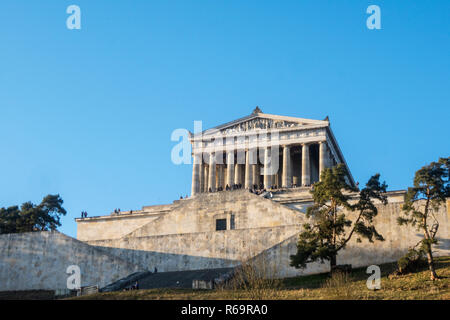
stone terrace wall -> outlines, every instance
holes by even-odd
[[[300,225],[277,227],[219,231],[143,237],[132,237],[123,239],[90,241],[89,244],[96,246],[134,264],[151,271],[155,267],[160,271],[177,271],[232,267],[246,259],[252,257],[294,235],[298,232]]]
[[[151,269],[155,267],[162,271],[191,270],[207,268],[219,268],[233,266],[251,256],[265,255],[279,275],[284,277],[328,271],[328,264],[311,264],[306,270],[298,270],[289,266],[289,257],[296,252],[297,237],[302,224],[307,221],[303,213],[290,209],[283,205],[254,195],[237,191],[233,197],[228,192],[224,197],[230,197],[231,202],[221,196],[202,195],[187,203],[186,207],[166,215],[120,239],[89,242],[142,267]],[[378,241],[371,243],[364,239],[360,243],[356,243],[356,235],[352,238],[346,249],[338,255],[338,264],[351,264],[356,267],[395,261],[420,240],[422,235],[412,227],[398,226],[396,221],[401,212],[402,203],[397,196],[386,206],[378,205],[379,213],[375,220],[376,227],[386,240],[382,242]],[[437,235],[440,241],[434,252],[438,255],[450,255],[449,209],[444,204],[436,214],[440,227]],[[242,219],[236,223],[236,230],[214,231],[212,223],[218,212],[230,210]],[[179,224],[179,230],[194,232],[174,234],[151,235],[166,232],[170,227],[170,222],[175,226]],[[251,228],[252,224],[258,227]]]
[[[176,234],[198,233],[207,232],[215,232],[215,219],[222,218],[232,213],[235,217],[235,230],[287,226],[305,222],[305,215],[302,213],[270,200],[261,197],[244,190],[237,190],[223,192],[200,194],[193,198],[184,201],[172,211],[166,214],[126,235],[124,238]]]
[[[97,246],[133,263],[150,270],[156,267],[161,271],[194,270],[208,268],[219,268],[233,266],[250,257],[254,256],[297,233],[302,223],[306,221],[303,213],[291,209],[287,207],[243,190],[202,194],[193,198],[182,201],[174,210],[119,239],[100,239],[96,241],[88,241],[89,244]],[[227,218],[229,223],[231,213],[235,217],[235,230],[216,231],[215,221],[219,218]]]
[[[356,237],[352,238],[345,249],[339,253],[337,260],[337,264],[350,264],[354,267],[361,267],[397,261],[402,256],[412,247],[423,238],[422,234],[413,227],[407,226],[398,226],[396,219],[401,213],[401,207],[403,203],[397,202],[382,206],[378,206],[379,211],[378,215],[374,220],[377,231],[385,238],[385,241],[377,241],[371,243],[363,238],[361,243],[356,242]],[[284,277],[289,277],[306,274],[329,271],[329,264],[309,264],[305,270],[298,270],[289,266],[290,261],[289,256],[296,253],[296,245],[298,233],[262,253],[257,259],[261,259],[265,262],[270,261],[277,275]],[[439,223],[439,229],[437,235],[439,242],[434,248],[434,254],[437,256],[450,256],[450,201],[447,201],[447,205],[443,205],[435,215]]]
[[[67,288],[67,277],[66,270],[69,265],[79,265],[81,272],[81,285],[96,285],[103,286],[124,277],[138,270],[136,266],[115,256],[58,232],[35,232],[31,233],[11,234],[0,235],[0,291],[19,290],[51,290]]]
[[[176,208],[181,202],[179,199],[172,204],[166,205],[145,206],[140,210],[130,213],[130,211],[121,213],[116,215],[110,215],[75,219],[77,223],[77,239],[83,241],[106,239],[118,239],[135,230],[143,226]]]
[[[198,269],[231,267],[250,257],[267,255],[280,276],[291,276],[328,271],[328,264],[312,264],[305,270],[297,270],[289,266],[289,256],[295,253],[297,237],[303,223],[308,222],[304,213],[293,209],[287,206],[298,201],[308,201],[304,195],[287,194],[286,204],[262,198],[243,190],[202,194],[193,198],[181,201],[173,210],[140,227],[120,238],[90,240],[88,243],[136,265],[141,269],[153,270],[155,266],[160,271],[194,270]],[[379,214],[375,219],[376,228],[386,240],[382,242],[369,243],[366,239],[357,244],[355,236],[349,243],[346,249],[338,255],[338,264],[351,264],[356,267],[395,261],[421,239],[421,234],[411,227],[398,226],[396,220],[401,212],[403,192],[390,192],[389,197],[390,203],[386,206],[378,205]],[[447,205],[442,206],[436,216],[440,224],[438,235],[440,242],[436,249],[437,255],[450,255],[449,213]],[[229,217],[231,213],[235,216],[235,230],[215,231],[215,219]]]
[[[79,219],[77,219],[77,239],[81,241],[97,240],[102,239],[118,239],[158,218],[160,215],[134,214],[130,214],[128,215],[122,215]]]
[[[338,257],[338,263],[350,263],[356,267],[395,261],[407,252],[409,248],[415,246],[423,237],[423,233],[414,227],[408,226],[398,226],[397,219],[402,212],[402,201],[395,203],[389,203],[385,206],[379,206],[379,213],[375,220],[375,225],[378,231],[385,239],[385,241],[376,241],[372,244],[367,240],[363,239],[361,243],[357,243],[356,237],[352,238],[347,247]],[[435,214],[435,216],[439,223],[439,228],[437,233],[437,237],[439,241],[438,245],[434,246],[434,253],[437,255],[450,255],[450,213],[444,203]],[[430,218],[430,226],[433,221]]]

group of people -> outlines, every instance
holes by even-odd
[[[260,185],[255,184],[248,190],[253,193],[259,194],[266,191],[266,190],[264,187],[263,183],[258,184]],[[235,184],[231,185],[231,187],[227,184],[225,188],[226,191],[241,189],[243,188],[243,186],[240,182],[239,184]],[[224,190],[222,186],[221,186],[217,188],[217,191],[222,191]],[[278,189],[278,186],[274,185],[276,186],[272,186],[271,189]],[[209,188],[208,191],[209,193],[213,192],[211,188]],[[182,199],[182,197],[179,198]]]
[[[137,290],[139,289],[139,285],[137,280],[133,285],[129,286],[124,288],[123,291]]]
[[[81,218],[86,218],[87,216],[87,212],[86,211],[82,211],[81,214]]]
[[[249,190],[250,193],[255,193],[253,194],[259,195],[267,191],[266,190],[265,188],[261,189],[260,188],[256,189],[254,188]]]
[[[249,189],[249,192],[254,193],[258,195],[263,193],[267,191],[266,190],[262,181],[259,185],[255,184]],[[225,188],[225,191],[235,190],[244,188],[243,187],[243,186],[240,182],[239,184],[235,184],[231,185],[231,187],[227,184]],[[279,185],[277,185],[271,186],[270,190],[275,190],[279,189]],[[222,186],[219,186],[215,192],[224,191],[224,189]],[[293,184],[291,188],[298,188],[297,184]],[[209,194],[210,193],[214,192],[210,187],[208,190]],[[307,185],[314,187],[314,184],[310,185]],[[183,199],[182,195],[181,197],[180,195],[180,199]],[[187,194],[186,196],[186,200],[188,198]]]
[[[139,285],[138,281],[134,281],[136,282],[132,285],[130,285],[124,288],[123,291],[138,290],[139,290]],[[156,267],[155,266],[153,273],[157,273],[158,271]]]
[[[121,212],[120,208],[116,208],[118,209],[114,209],[114,211],[110,214],[113,215],[117,215],[121,214]],[[127,213],[132,214],[133,214],[133,210],[131,210]],[[126,214],[127,214],[126,210],[125,213]]]
[[[240,182],[239,184],[235,184],[231,185],[231,187],[227,184],[225,188],[226,191],[233,190],[242,189],[242,185]],[[218,191],[223,191],[223,188],[220,187]]]

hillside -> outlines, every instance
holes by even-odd
[[[381,289],[376,291],[367,290],[366,281],[369,275],[365,273],[365,268],[356,269],[347,277],[336,277],[332,279],[326,274],[298,277],[285,279],[279,282],[273,281],[256,289],[242,290],[223,289],[207,290],[175,289],[156,289],[103,293],[82,297],[74,299],[134,299],[138,300],[145,299],[192,299],[196,300],[209,299],[317,299],[437,299],[450,300],[450,257],[441,257],[436,259],[436,269],[438,274],[442,279],[433,283],[429,278],[429,274],[425,267],[416,273],[393,278],[387,277],[396,267],[395,263],[380,265],[382,274]]]

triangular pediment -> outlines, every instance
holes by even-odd
[[[315,126],[328,126],[328,120],[316,120],[300,118],[259,113],[254,112],[250,115],[215,127],[211,129],[204,131],[204,135],[209,133],[213,134],[219,132],[223,134],[259,130],[268,130],[288,128],[297,128]]]

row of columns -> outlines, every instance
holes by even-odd
[[[214,153],[209,153],[209,165],[202,165],[201,154],[194,154],[192,181],[192,195],[203,192],[216,191],[216,185],[221,186],[227,185],[242,184],[247,189],[259,184],[260,172],[260,164],[252,164],[252,152],[245,151],[245,165],[241,164],[235,164],[234,151],[228,151],[226,155],[226,173],[224,164],[216,164],[216,158]],[[282,149],[282,176],[281,180],[283,189],[292,187],[292,176],[291,145],[284,145]],[[311,184],[311,170],[309,144],[302,144],[301,181],[301,186],[307,186]],[[319,143],[319,175],[328,164],[327,149],[326,142],[323,141]],[[272,187],[272,178],[273,174],[270,170],[270,166],[265,165],[263,168],[263,180],[264,188],[269,189]],[[264,164],[270,163],[270,147],[264,148]],[[241,181],[242,173],[244,168],[244,181]],[[217,170],[217,182],[216,179],[216,168]]]

